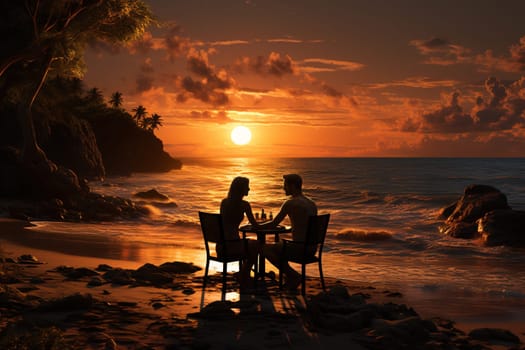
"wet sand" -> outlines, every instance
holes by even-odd
[[[11,285],[28,291],[32,297],[48,300],[78,293],[93,295],[96,299],[109,305],[125,305],[113,313],[104,311],[108,316],[97,315],[100,325],[89,336],[81,329],[94,326],[85,317],[77,321],[77,327],[66,328],[65,335],[71,339],[82,339],[83,344],[92,348],[112,340],[122,348],[134,349],[144,347],[164,349],[170,346],[189,347],[212,345],[218,349],[234,342],[240,348],[291,348],[314,349],[344,346],[349,349],[367,348],[354,341],[345,332],[315,332],[308,328],[302,315],[306,306],[306,300],[296,293],[281,292],[273,282],[268,282],[252,293],[240,293],[234,285],[225,296],[221,294],[220,283],[210,283],[206,289],[201,289],[203,270],[180,277],[179,289],[144,286],[131,287],[108,284],[94,287],[86,285],[86,280],[68,280],[54,270],[59,266],[83,267],[95,270],[100,264],[126,269],[137,269],[145,263],[137,261],[133,253],[129,252],[130,259],[123,259],[122,251],[133,251],[133,247],[120,245],[116,240],[82,236],[64,238],[57,234],[53,239],[37,237],[31,230],[24,229],[25,222],[1,218],[0,223],[0,256],[15,259],[24,254],[32,254],[42,263],[25,266],[20,269],[21,281]],[[441,318],[449,320],[461,315],[462,321],[455,327],[466,333],[475,328],[485,327],[500,328],[510,330],[524,341],[525,326],[503,319],[469,319],[467,314],[458,303],[444,303],[420,312],[416,309],[422,317],[434,316],[439,312]],[[328,278],[328,286],[342,285],[352,294],[366,294],[370,302],[404,304],[411,306],[410,296],[378,286],[355,281],[338,281]],[[225,299],[229,302],[255,305],[258,312],[248,317],[208,319],[190,317],[212,303]],[[173,261],[191,262],[198,266],[203,266],[204,258],[201,251],[182,249]],[[317,277],[308,281],[307,298],[322,292]],[[16,321],[20,317],[13,315],[1,321],[1,329]],[[509,349],[507,345],[491,344],[490,349]],[[126,326],[121,318],[126,314],[133,320]],[[234,312],[246,314],[246,309],[233,307]],[[32,283],[36,278],[44,283]],[[520,314],[525,310],[515,310]]]

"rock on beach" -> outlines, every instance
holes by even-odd
[[[525,246],[525,211],[513,210],[508,204],[506,195],[499,190],[491,186],[474,184],[466,187],[462,196],[455,202],[448,206],[441,209],[439,214],[439,218],[446,220],[440,230],[444,234],[457,238],[474,239],[481,239],[484,244],[488,246],[500,245],[517,246]]]

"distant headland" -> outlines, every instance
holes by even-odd
[[[91,205],[81,203],[105,202],[104,209],[113,208],[115,214],[141,215],[142,210],[135,210],[129,201],[98,196],[90,192],[87,180],[97,180],[109,175],[130,175],[136,172],[163,172],[182,168],[182,162],[172,157],[164,150],[162,141],[153,133],[162,123],[161,117],[156,114],[149,116],[144,106],[139,106],[130,113],[122,108],[122,93],[114,92],[109,103],[105,102],[100,91],[95,88],[87,90],[80,79],[55,77],[45,83],[32,108],[35,135],[39,147],[45,154],[47,161],[31,162],[24,157],[24,130],[17,115],[19,108],[7,99],[0,100],[0,197],[29,201],[46,202],[43,216],[41,204],[30,210],[16,210],[24,213],[16,216],[21,217],[34,215],[64,220],[64,210],[66,218],[87,219],[83,209]],[[93,219],[99,216],[92,212],[88,216]],[[68,208],[73,210],[74,214],[68,212]]]

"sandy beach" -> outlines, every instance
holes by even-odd
[[[111,246],[114,242],[85,242],[83,251],[60,250],[59,242],[32,242],[30,247],[12,237],[23,237],[25,222],[0,218],[0,255],[3,259],[1,273],[0,312],[2,316],[0,343],[7,349],[26,335],[55,330],[59,335],[55,337],[56,348],[109,349],[265,349],[323,349],[335,346],[350,349],[410,349],[414,348],[437,349],[523,349],[524,330],[514,324],[490,324],[490,320],[478,320],[469,324],[456,324],[448,318],[459,305],[442,305],[442,318],[426,319],[410,307],[411,303],[402,293],[377,286],[328,278],[328,292],[323,293],[318,278],[308,278],[306,298],[297,293],[280,291],[275,281],[267,279],[253,290],[241,294],[232,277],[226,295],[220,293],[221,284],[217,276],[202,290],[202,274],[200,260],[191,265],[193,252],[189,251],[185,262],[183,253],[176,259],[186,267],[195,268],[194,272],[183,270],[170,275],[167,280],[140,279],[135,272],[144,270],[143,263],[130,260],[108,258],[94,252]],[[131,283],[108,278],[108,271],[130,271],[134,277]],[[157,275],[157,265],[150,264],[151,275]],[[31,255],[28,260],[19,260],[22,255]]]

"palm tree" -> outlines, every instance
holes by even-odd
[[[103,95],[100,89],[96,87],[94,87],[87,91],[87,100],[95,104],[104,104]]]
[[[162,117],[156,113],[154,113],[151,117],[147,118],[148,120],[148,124],[146,128],[149,131],[153,133],[155,129],[158,129],[160,125],[161,127],[162,125]]]
[[[122,106],[123,102],[123,95],[121,92],[117,91],[111,95],[111,98],[109,102],[113,108],[118,109]]]
[[[98,40],[110,42],[125,43],[140,37],[155,20],[145,1],[133,0],[105,1],[50,1],[29,0],[25,1],[0,1],[1,14],[9,14],[9,20],[0,20],[0,33],[2,33],[2,52],[0,56],[0,87],[14,96],[22,137],[21,144],[22,158],[25,164],[36,164],[52,172],[56,172],[56,165],[48,159],[37,140],[32,111],[34,103],[51,72],[73,76],[81,77],[84,53],[88,43]],[[9,33],[9,37],[4,39],[5,33]]]
[[[140,105],[135,108],[131,111],[135,113],[133,117],[137,125],[143,127],[144,121],[147,115],[147,112],[145,107],[141,105]]]

